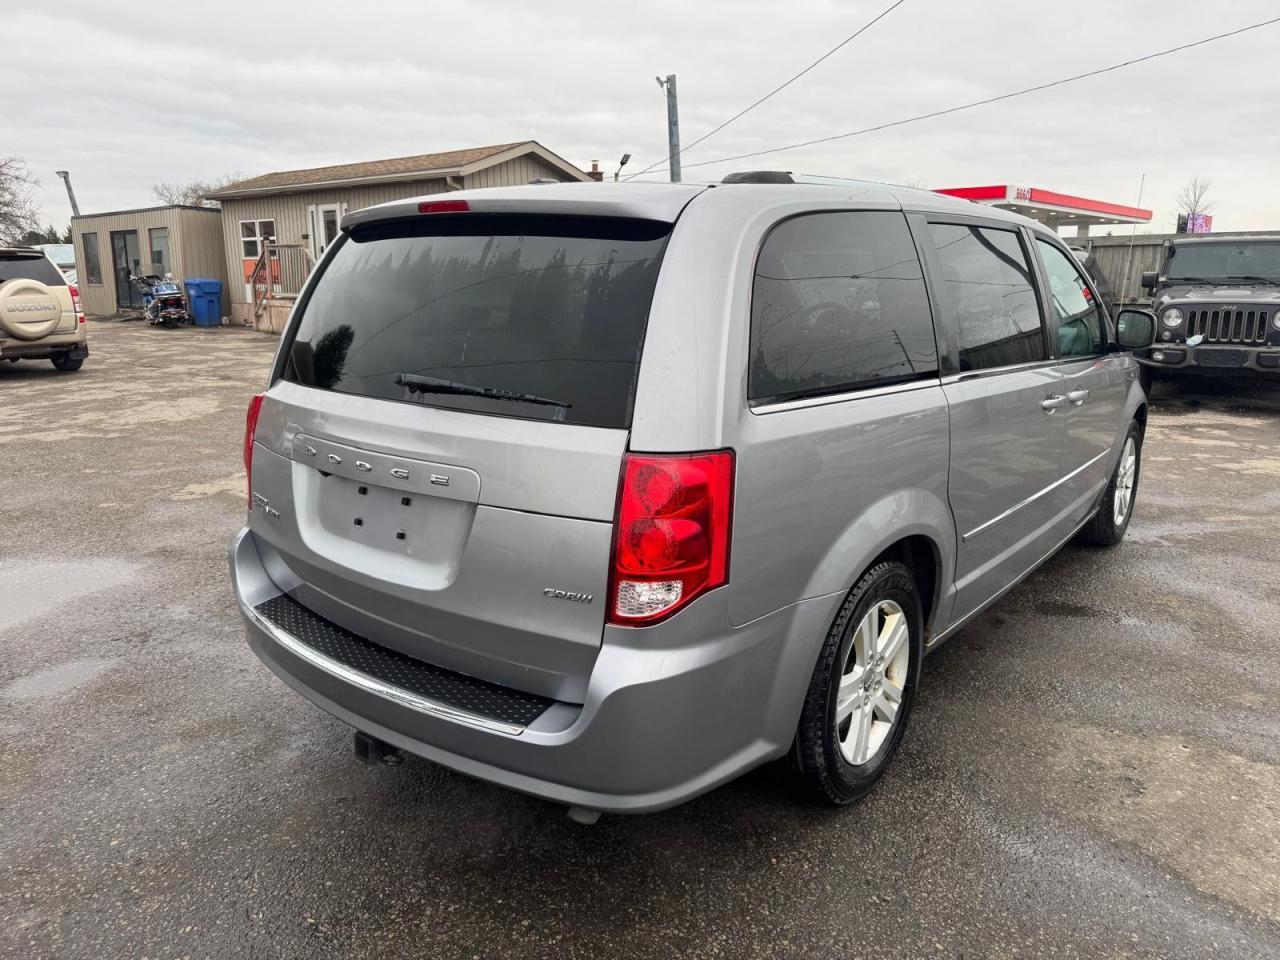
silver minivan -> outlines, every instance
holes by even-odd
[[[1076,535],[1105,546],[1123,538],[1134,503],[1147,407],[1130,350],[1152,344],[1155,317],[1135,310],[1113,319],[1067,247],[1043,226],[1009,213],[917,190],[855,181],[796,182],[788,175],[760,174],[716,184],[560,184],[468,191],[390,203],[352,213],[306,285],[282,340],[267,391],[251,400],[243,450],[250,483],[248,523],[229,548],[234,586],[253,650],[286,684],[357,730],[357,743],[416,754],[459,771],[578,808],[578,813],[655,811],[682,802],[769,760],[788,757],[816,797],[839,805],[860,797],[880,776],[904,734],[924,656]]]

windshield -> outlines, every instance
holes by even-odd
[[[495,415],[619,428],[629,426],[644,329],[670,224],[607,218],[466,214],[378,224],[356,229],[336,250],[307,300],[287,355],[284,378],[307,386],[389,400],[455,408]]]
[[[1242,241],[1181,244],[1174,246],[1166,266],[1167,278],[1171,283],[1183,278],[1192,278],[1213,280],[1246,277],[1259,277],[1280,282],[1280,241]]]

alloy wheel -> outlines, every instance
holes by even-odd
[[[1134,485],[1137,467],[1137,456],[1136,447],[1133,437],[1129,437],[1126,441],[1117,473],[1113,501],[1113,519],[1116,526],[1120,527],[1127,517],[1132,503]]]
[[[892,600],[881,600],[872,606],[855,629],[845,665],[838,685],[835,714],[836,737],[843,757],[849,764],[862,765],[872,758],[889,737],[898,721],[910,664],[909,622],[902,608]]]

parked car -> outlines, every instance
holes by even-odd
[[[1197,235],[1177,238],[1166,244],[1164,262],[1159,270],[1143,273],[1142,284],[1151,294],[1160,325],[1158,341],[1151,349],[1138,352],[1138,359],[1154,376],[1240,369],[1270,377],[1280,377],[1280,236],[1236,237]]]
[[[68,283],[77,283],[75,277],[77,270],[74,247],[72,243],[52,243],[48,244],[37,244],[33,248],[41,251],[47,255],[67,280]]]
[[[85,318],[77,288],[67,283],[62,274],[45,253],[30,247],[0,248],[0,358],[16,362],[23,359],[49,359],[59,371],[79,370],[88,354]]]
[[[922,659],[1073,537],[1112,546],[1126,534],[1136,493],[1147,407],[1130,350],[1152,343],[1154,316],[1126,311],[1117,331],[1090,282],[1057,236],[1021,216],[925,192],[858,182],[818,185],[783,183],[555,185],[479,190],[386,204],[352,213],[308,282],[282,340],[267,390],[250,403],[243,450],[250,491],[248,523],[230,545],[231,576],[253,650],[291,687],[360,731],[356,741],[405,750],[482,779],[571,805],[581,814],[652,811],[682,802],[764,762],[788,756],[815,796],[842,805],[868,791],[899,746],[915,699]]]

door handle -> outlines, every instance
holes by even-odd
[[[1060,395],[1051,395],[1042,400],[1040,403],[1041,408],[1047,412],[1051,413],[1068,402],[1068,397]]]
[[[1078,406],[1082,405],[1084,401],[1089,397],[1090,390],[1082,388],[1078,388],[1069,392],[1067,396],[1068,401]]]

